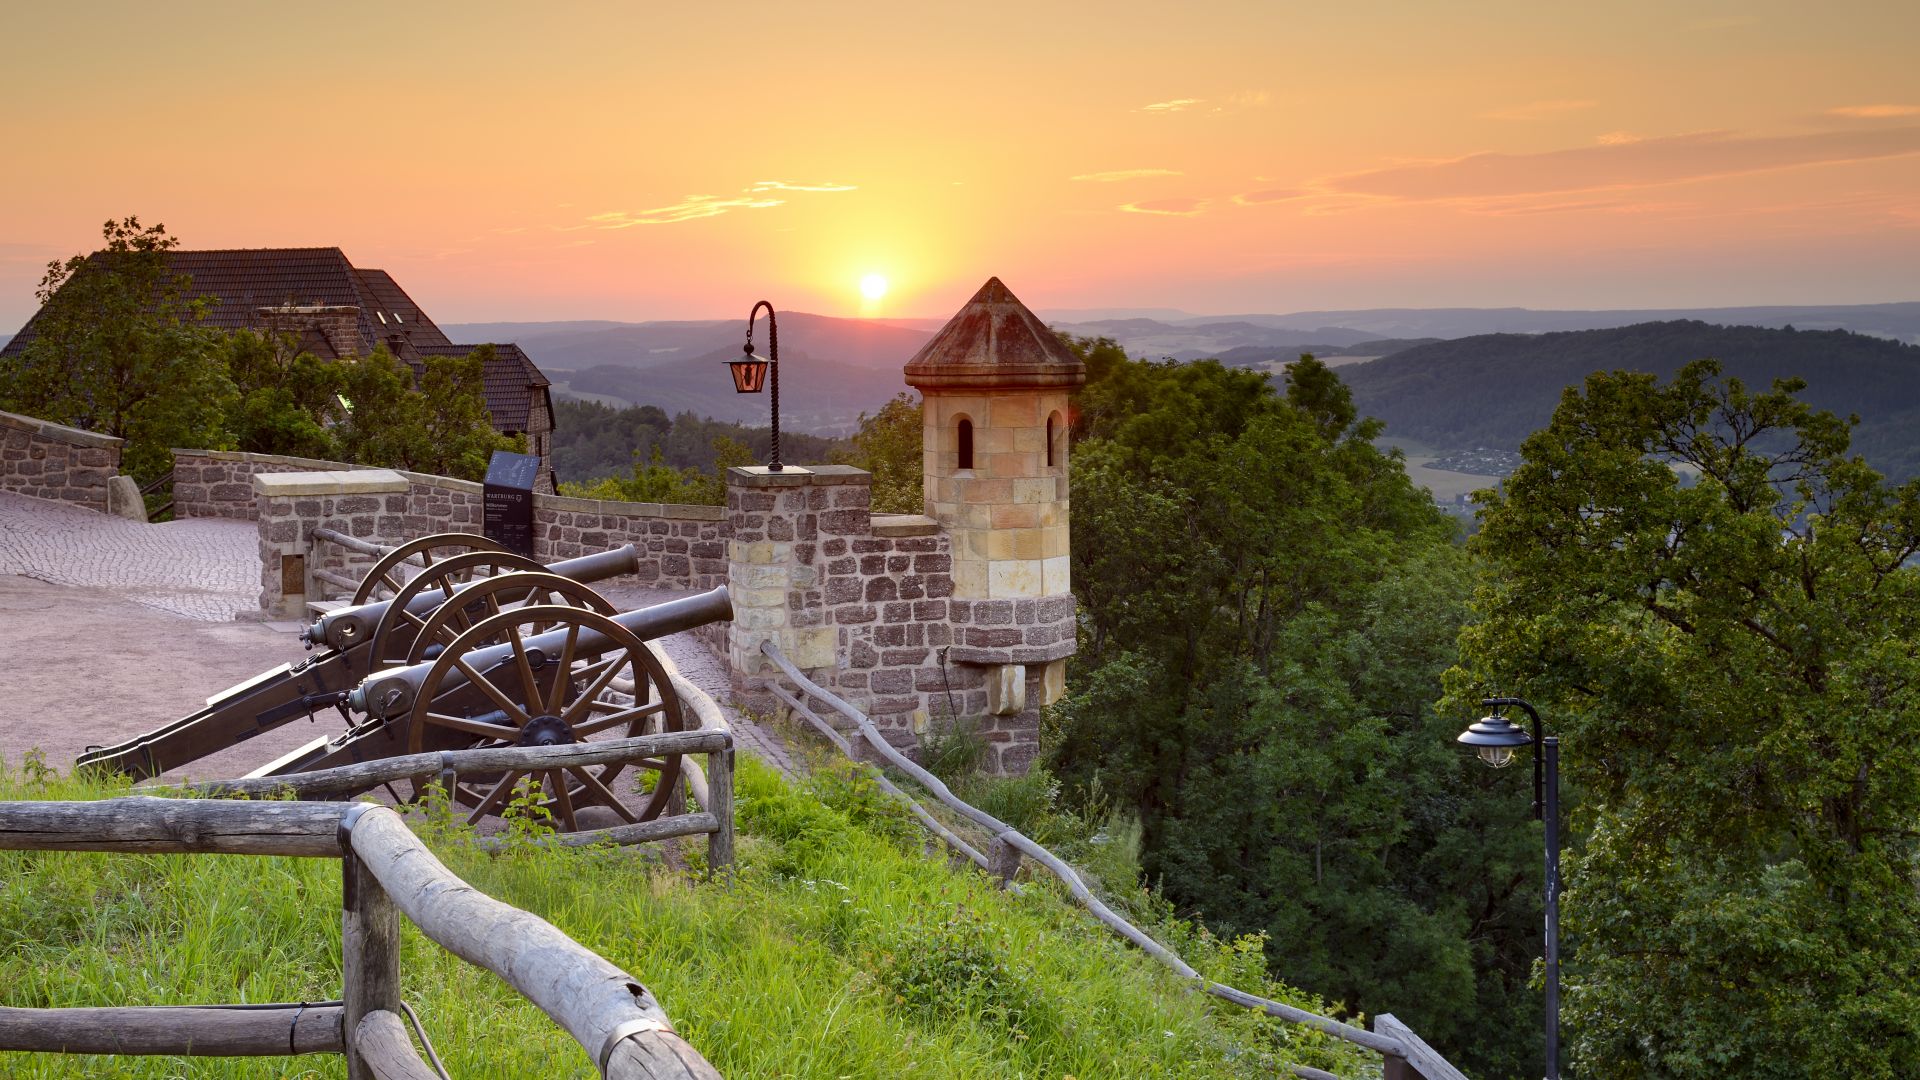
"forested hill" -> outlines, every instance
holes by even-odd
[[[1801,376],[1808,385],[1801,399],[1841,415],[1860,415],[1853,448],[1890,477],[1920,476],[1920,347],[1845,331],[1808,331],[1713,325],[1697,321],[1668,321],[1617,328],[1540,334],[1483,335],[1423,345],[1340,370],[1361,412],[1385,420],[1389,432],[1447,450],[1482,446],[1512,449],[1549,420],[1564,388],[1582,383],[1590,372],[1621,369],[1653,373],[1665,379],[1690,360],[1718,358],[1727,372],[1762,390],[1775,378]]]

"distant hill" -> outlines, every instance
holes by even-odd
[[[743,320],[628,323],[499,323],[450,325],[444,329],[467,340],[516,341],[566,393],[603,395],[635,404],[659,406],[671,414],[686,410],[729,422],[766,423],[770,406],[766,394],[738,395],[732,389],[726,362],[739,357],[747,323]],[[779,314],[782,423],[792,430],[838,435],[850,432],[862,412],[872,413],[894,395],[907,389],[902,377],[904,364],[931,336],[931,332],[880,320],[845,319],[794,312]],[[768,356],[769,344],[764,316],[756,326],[755,340],[760,356]]]
[[[1363,331],[1376,338],[1456,338],[1495,333],[1529,333],[1612,328],[1657,321],[1698,320],[1714,324],[1807,329],[1844,329],[1920,344],[1920,302],[1853,305],[1786,305],[1710,308],[1593,310],[1542,310],[1519,308],[1362,309],[1197,317],[1170,321],[1181,327],[1220,321],[1242,322],[1277,329],[1306,330],[1321,327],[1342,327]]]
[[[1620,328],[1549,333],[1482,335],[1423,345],[1340,370],[1362,412],[1386,420],[1389,435],[1419,440],[1441,450],[1482,447],[1511,450],[1549,420],[1564,387],[1580,384],[1592,371],[1620,369],[1648,372],[1667,378],[1687,361],[1712,357],[1751,386],[1764,387],[1774,379],[1798,376],[1808,381],[1802,399],[1840,415],[1859,414],[1853,447],[1883,472],[1901,478],[1920,475],[1920,347],[1847,331],[1817,331],[1717,325],[1690,320],[1647,323]]]

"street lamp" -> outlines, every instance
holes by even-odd
[[[1511,765],[1516,748],[1535,744],[1540,751],[1535,755],[1533,813],[1545,826],[1545,1034],[1546,1080],[1559,1080],[1559,954],[1558,931],[1559,862],[1558,814],[1558,737],[1542,737],[1539,714],[1526,700],[1510,697],[1493,697],[1482,700],[1482,706],[1494,710],[1456,738],[1459,743],[1473,748],[1480,758],[1495,769]],[[1500,712],[1506,707],[1519,707],[1531,718],[1531,735],[1509,722]]]
[[[767,469],[772,472],[783,471],[780,456],[778,388],[778,357],[777,326],[774,310],[768,301],[763,300],[756,303],[750,313],[745,342],[741,358],[728,362],[735,388],[738,393],[758,393],[766,384],[771,370],[771,454]],[[753,335],[754,322],[761,307],[765,307],[768,313],[770,353],[768,360],[761,360],[755,354]]]

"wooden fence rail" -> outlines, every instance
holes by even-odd
[[[716,1080],[721,1075],[675,1033],[663,1010],[639,981],[538,917],[488,897],[449,872],[391,808],[370,804],[203,801],[128,797],[94,802],[0,802],[0,849],[178,853],[229,853],[342,858],[344,994],[338,1003],[170,1008],[0,1009],[0,1050],[190,1055],[344,1053],[352,1080],[432,1077],[400,1025],[399,915],[405,914],[431,940],[509,983],[573,1036],[608,1080]],[[731,759],[729,749],[714,753],[715,763]]]
[[[762,652],[806,696],[818,699],[853,722],[860,737],[888,763],[916,781],[944,805],[989,832],[997,850],[1009,849],[1028,856],[1054,874],[1095,918],[1209,994],[1274,1017],[1307,1026],[1382,1054],[1387,1060],[1388,1076],[1394,1080],[1466,1080],[1465,1076],[1439,1056],[1395,1020],[1393,1030],[1370,1031],[1205,979],[1179,956],[1112,911],[1088,887],[1073,868],[1006,823],[957,798],[943,782],[894,748],[864,713],[810,680],[785,657],[773,641],[763,643]],[[918,803],[901,793],[917,816],[972,861],[1004,878],[1013,873],[1013,860],[982,855],[934,820]],[[795,695],[776,685],[774,693],[851,758],[853,746]],[[1295,1069],[1297,1076],[1312,1077],[1317,1070]],[[1419,1056],[1409,1053],[1410,1043],[1418,1043]],[[898,788],[886,782],[887,789],[898,792]]]

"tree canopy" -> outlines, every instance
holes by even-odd
[[[1456,703],[1494,689],[1529,697],[1561,736],[1579,846],[1568,860],[1564,923],[1574,945],[1566,968],[1569,1046],[1582,1075],[1614,1077],[1908,1076],[1920,1049],[1920,906],[1913,883],[1920,847],[1920,566],[1920,482],[1894,488],[1849,451],[1849,424],[1798,399],[1803,383],[1784,379],[1759,392],[1702,361],[1685,366],[1664,386],[1647,373],[1599,372],[1565,394],[1550,424],[1524,442],[1524,462],[1501,492],[1488,492],[1478,548],[1491,569],[1474,603],[1481,619],[1462,635],[1463,665],[1447,678]]]

